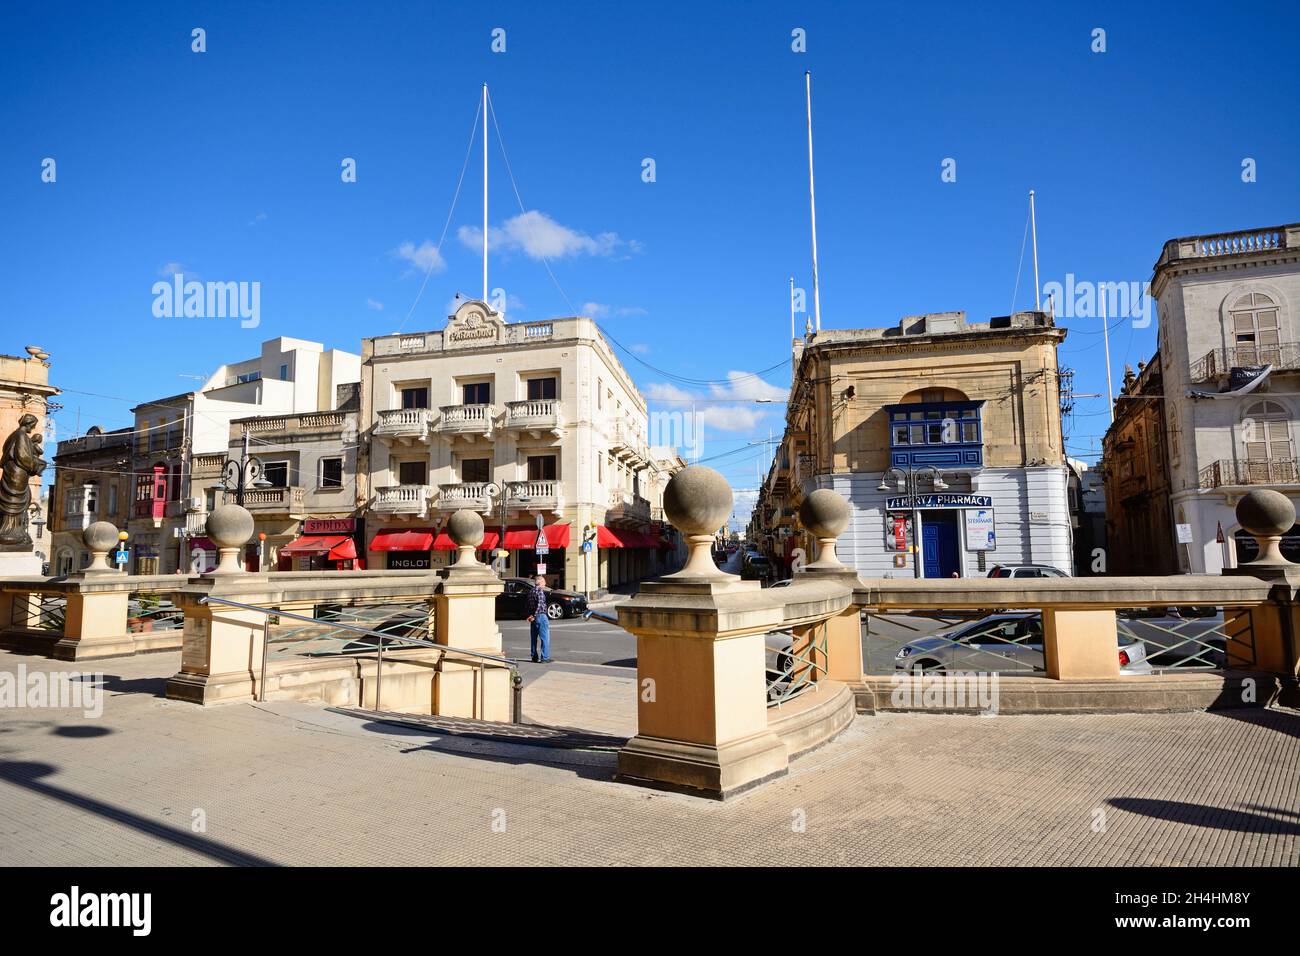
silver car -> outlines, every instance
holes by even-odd
[[[1045,669],[1041,615],[1039,611],[1012,611],[995,614],[912,641],[900,648],[895,657],[895,669],[908,670],[919,668],[925,672],[939,674],[955,671],[1022,673],[1041,672]],[[1143,641],[1120,634],[1117,648],[1121,674],[1150,674],[1154,671],[1147,659],[1147,650]]]

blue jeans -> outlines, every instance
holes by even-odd
[[[534,618],[530,625],[530,647],[532,660],[545,660],[550,658],[550,646],[549,621],[543,608]],[[539,654],[539,642],[541,654]]]

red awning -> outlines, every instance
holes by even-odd
[[[328,536],[305,535],[298,538],[280,549],[280,553],[297,555],[308,554],[327,554],[333,549],[350,540],[347,536],[332,535]],[[355,549],[351,556],[355,558]]]
[[[434,535],[432,529],[412,529],[408,530],[386,529],[377,533],[370,543],[370,550],[383,552],[404,551],[429,551],[433,545]]]
[[[622,548],[625,546],[619,536],[615,534],[613,530],[603,525],[597,525],[596,543],[596,547],[601,548]]]
[[[357,553],[354,540],[350,537],[346,537],[342,542],[331,549],[328,553],[327,557],[331,560],[353,560],[357,558]]]
[[[219,550],[216,544],[206,537],[198,537],[190,539],[190,549],[200,549],[206,551],[217,551]]]
[[[517,526],[507,529],[504,546],[508,550],[532,550],[536,545],[538,533],[536,527]],[[570,525],[565,524],[561,525],[546,525],[543,531],[550,549],[566,548],[569,544],[570,536]]]
[[[439,533],[433,543],[433,550],[455,551],[457,547],[445,531]],[[485,530],[483,540],[476,550],[495,549],[500,536],[498,531]]]

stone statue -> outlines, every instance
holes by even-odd
[[[32,551],[33,545],[28,529],[31,500],[31,478],[41,475],[48,464],[43,457],[42,436],[33,433],[39,420],[33,415],[24,413],[19,422],[19,426],[5,439],[0,460],[0,551]]]

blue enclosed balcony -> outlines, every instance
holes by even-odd
[[[977,469],[983,466],[982,408],[984,402],[980,400],[912,403],[884,406],[889,416],[891,466],[902,468],[926,466],[947,469]]]

